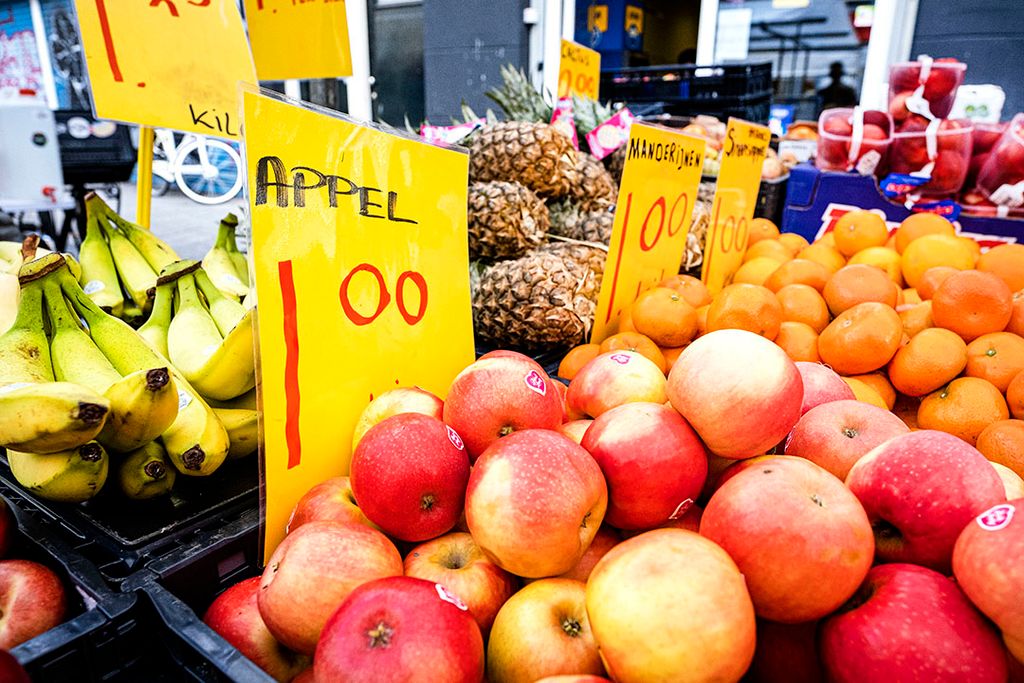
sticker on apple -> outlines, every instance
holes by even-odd
[[[454,594],[445,587],[438,583],[435,583],[435,588],[438,595],[442,600],[451,604],[463,611],[468,611],[467,605],[463,602]]]
[[[462,439],[452,427],[446,425],[447,434],[450,441],[456,448],[460,450],[464,450],[464,444]]]
[[[610,356],[610,360],[611,360],[621,365],[625,365],[629,363],[631,359],[629,355],[625,354],[617,353]]]
[[[535,370],[531,370],[525,377],[524,380],[528,388],[542,396],[546,396],[547,387],[547,383],[544,377]]]
[[[1008,526],[1014,516],[1015,508],[1012,504],[1005,503],[994,506],[977,517],[976,520],[979,526],[986,531],[998,531]]]

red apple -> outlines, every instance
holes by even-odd
[[[358,420],[354,429],[352,450],[354,451],[362,437],[370,428],[392,416],[405,413],[419,413],[441,419],[443,414],[443,401],[432,393],[418,387],[402,387],[385,392],[371,401],[363,411]]]
[[[394,545],[380,532],[362,525],[330,521],[317,521],[305,524],[286,536],[274,552],[263,573],[258,596],[258,607],[265,624],[278,641],[299,653],[312,654],[325,623],[341,602],[359,585],[378,578],[401,575],[403,571],[402,559]]]
[[[444,421],[462,437],[471,460],[475,460],[492,443],[513,432],[528,429],[556,429],[563,421],[563,407],[561,398],[549,385],[549,378],[534,360],[513,352],[505,352],[500,355],[490,355],[471,364],[458,374],[450,387],[444,407]]]
[[[0,681],[7,683],[31,683],[31,680],[27,673],[14,656],[5,650],[0,650]]]
[[[982,454],[961,439],[939,431],[921,430],[890,439],[859,459],[847,475],[846,484],[862,503],[875,531],[877,558],[884,562],[910,562],[948,572],[954,545],[961,531],[971,520],[994,504],[1006,501],[1001,479]]]
[[[300,655],[284,647],[277,641],[266,627],[259,612],[257,600],[261,578],[257,576],[240,582],[230,587],[214,600],[202,619],[207,625],[275,680],[283,682],[289,681],[311,665],[311,658],[306,655]]]
[[[314,661],[315,680],[334,683],[480,683],[484,674],[484,647],[479,628],[466,607],[440,585],[412,577],[398,576],[373,581],[356,588],[331,616],[317,645]]]
[[[498,613],[487,646],[487,673],[490,680],[506,683],[531,683],[546,676],[561,674],[584,674],[599,675],[605,672],[589,624],[586,607],[586,587],[584,583],[572,579],[551,578],[537,581],[526,586],[508,600]]]
[[[603,520],[607,504],[607,488],[599,466],[583,448],[558,433],[544,430],[527,430],[510,435],[496,442],[482,454],[471,473],[466,494],[466,515],[468,527],[477,543],[499,566],[519,576],[533,578],[562,574],[576,565],[592,541]]]
[[[469,533],[451,533],[416,547],[406,557],[404,563],[405,575],[426,580],[443,585],[466,605],[476,621],[485,639],[500,608],[517,590],[518,582],[516,578],[489,560],[477,546]]]
[[[743,577],[728,554],[717,545],[695,533],[676,529],[662,529],[645,533],[616,545],[594,568],[587,585],[587,613],[609,677],[620,683],[646,683],[652,681],[738,681],[750,664],[755,649],[755,620],[753,607]]]
[[[804,388],[803,400],[801,406],[801,415],[819,405],[833,401],[848,400],[853,400],[855,395],[851,387],[836,373],[826,365],[813,362],[797,361],[795,364],[801,376]]]
[[[290,517],[287,527],[289,533],[309,521],[335,521],[362,524],[376,528],[358,506],[351,488],[349,477],[335,477],[316,485],[300,498]]]
[[[673,407],[687,420],[711,451],[726,458],[741,459],[764,453],[780,442],[799,420],[803,396],[801,374],[782,349],[763,337],[743,330],[728,329],[715,331],[698,338],[683,351],[668,377],[668,395]]]
[[[743,573],[757,616],[784,623],[799,623],[824,617],[840,606],[857,590],[871,566],[874,556],[874,540],[867,516],[857,499],[838,478],[807,460],[785,456],[773,456],[736,474],[718,489],[705,507],[700,526],[700,534],[723,547]]]
[[[850,469],[858,459],[874,448],[897,436],[909,433],[910,429],[901,419],[889,411],[874,405],[852,399],[829,402],[811,409],[800,419],[786,440],[784,454],[805,458],[822,467],[841,479],[845,479]]]
[[[361,510],[386,533],[401,540],[417,542],[436,537],[452,529],[462,514],[466,485],[469,478],[470,463],[462,439],[453,429],[434,417],[413,413],[394,415],[371,428],[361,440],[352,457],[350,471],[353,492]]]
[[[590,545],[574,567],[565,573],[561,574],[559,578],[572,579],[577,581],[586,582],[599,560],[603,557],[616,545],[621,542],[622,538],[617,530],[605,524],[599,528]]]
[[[608,486],[608,507],[605,519],[610,525],[623,529],[649,529],[664,523],[684,504],[691,504],[698,497],[707,476],[707,460],[703,445],[693,430],[679,414],[670,407],[655,403],[627,403],[602,413],[587,431],[581,444],[594,458],[601,468]]]
[[[757,625],[757,644],[752,665],[745,679],[751,683],[824,683],[824,674],[818,653],[817,636],[818,622],[814,621],[797,624],[781,624],[759,618]]]
[[[561,425],[555,430],[579,444],[582,442],[583,437],[587,430],[594,421],[590,419],[571,420]]]
[[[1000,683],[1006,680],[1007,667],[1003,648],[995,632],[952,581],[939,573],[921,566],[905,564],[888,564],[874,567],[868,574],[864,584],[847,606],[822,624],[820,645],[823,663],[829,680],[838,683],[864,683],[868,681],[900,681],[905,683],[976,682]]]
[[[10,650],[62,623],[66,610],[66,599],[64,587],[59,577],[47,567],[33,561],[9,559],[0,561],[0,649]]]
[[[562,422],[564,423],[570,421],[566,399],[567,395],[567,385],[560,381],[549,377],[548,382],[553,391],[558,394],[562,408]]]
[[[645,402],[664,403],[666,399],[666,381],[664,373],[656,364],[640,354],[632,351],[618,351],[600,355],[583,366],[570,383],[566,399],[570,418],[597,417],[614,407],[631,402]]]
[[[1021,561],[1024,556],[1024,497],[989,508],[966,526],[958,538],[953,555],[953,571],[959,585],[975,605],[998,626],[1009,639],[1024,641],[1024,565]]]

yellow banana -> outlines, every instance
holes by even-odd
[[[51,327],[50,354],[55,380],[63,382],[69,382],[81,385],[101,394],[105,393],[110,386],[121,380],[122,376],[97,347],[87,332],[80,327],[77,316],[73,316],[64,298],[59,282],[51,278],[44,278],[41,282],[43,286],[45,304]]]
[[[19,483],[34,494],[46,499],[66,503],[79,503],[94,497],[106,482],[109,466],[109,457],[101,445],[95,442],[89,442],[77,447],[50,454],[38,454],[8,450],[8,458],[12,472]]]
[[[8,330],[0,336],[0,382],[48,382],[54,379],[49,352],[49,347],[43,323],[43,299],[42,283],[32,282],[23,285],[15,320]]]
[[[250,286],[247,257],[239,251],[236,239],[236,232],[238,223],[238,219],[236,215],[232,213],[228,213],[226,217],[222,220],[221,224],[226,226],[225,233],[226,231],[225,247],[229,255],[234,266],[235,272],[240,281],[247,287]]]
[[[222,220],[219,227],[217,239],[214,245],[203,258],[202,265],[214,283],[225,295],[237,298],[244,297],[249,292],[249,287],[240,279],[234,263],[227,249],[227,235],[228,231],[234,232],[234,225]]]
[[[107,222],[107,218],[101,214],[96,214],[97,222],[102,228],[108,240],[110,251],[119,276],[125,290],[136,306],[143,311],[147,310],[148,298],[148,291],[156,286],[157,275],[149,263],[121,231]]]
[[[80,247],[79,256],[82,267],[82,275],[80,279],[83,284],[83,289],[100,307],[116,316],[121,316],[124,299],[111,253],[95,213],[88,213],[86,235]]]
[[[18,275],[22,264],[48,254],[47,250],[38,248],[39,238],[38,234],[32,234],[25,237],[22,243],[10,242],[0,242],[0,334],[6,332],[13,324],[17,316],[18,306],[20,299],[20,284]]]
[[[213,283],[204,270],[200,268],[194,272],[195,282],[206,299],[210,314],[213,318],[222,336],[226,337],[235,326],[239,323],[246,313],[246,309],[241,303],[224,295]]]
[[[52,453],[74,448],[94,439],[102,429],[110,407],[110,401],[86,387],[66,382],[16,383],[0,386],[0,446],[15,450],[43,453]]]
[[[258,411],[242,408],[235,409],[213,408],[215,412],[229,434],[230,446],[228,459],[237,459],[251,454],[256,451],[258,444]]]
[[[176,470],[165,461],[166,451],[158,441],[153,441],[129,453],[118,466],[118,483],[121,490],[127,498],[134,500],[146,500],[166,494],[171,490],[176,479]]]
[[[243,394],[235,398],[225,401],[221,401],[214,399],[208,399],[207,401],[211,407],[225,409],[242,409],[257,410],[257,405],[256,386],[254,388]]]

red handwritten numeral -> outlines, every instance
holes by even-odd
[[[108,17],[105,4],[105,0],[95,0],[96,7],[108,62],[110,68],[115,82],[123,82],[123,77],[120,70],[114,45]]]
[[[370,324],[380,316],[391,302],[392,296],[380,270],[371,264],[362,263],[351,270],[342,282],[339,291],[339,297],[342,308],[347,318],[358,327]],[[405,271],[398,276],[396,284],[396,305],[400,314],[409,326],[415,325],[421,321],[425,314],[428,302],[428,286],[422,274],[412,271]],[[351,301],[349,290],[352,278],[359,272],[369,272],[377,282],[377,306],[371,315],[366,316],[356,311]],[[419,304],[416,313],[410,313],[405,300],[406,282],[410,282],[419,290]]]
[[[288,454],[288,470],[297,467],[301,462],[301,441],[299,420],[300,416],[300,392],[298,374],[299,348],[296,297],[291,261],[278,262],[279,280],[282,297],[283,319],[283,329],[286,353],[285,364],[285,391],[286,413],[285,431]]]

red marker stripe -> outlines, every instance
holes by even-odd
[[[108,61],[113,77],[116,82],[123,82],[123,78],[118,63],[105,6],[105,0],[96,0],[96,6]]]
[[[286,349],[285,376],[286,421],[285,432],[288,451],[288,470],[300,465],[301,460],[301,442],[299,425],[300,409],[300,394],[298,378],[299,343],[298,338],[296,296],[291,261],[278,262],[279,278],[282,296],[283,318],[283,330]]]

